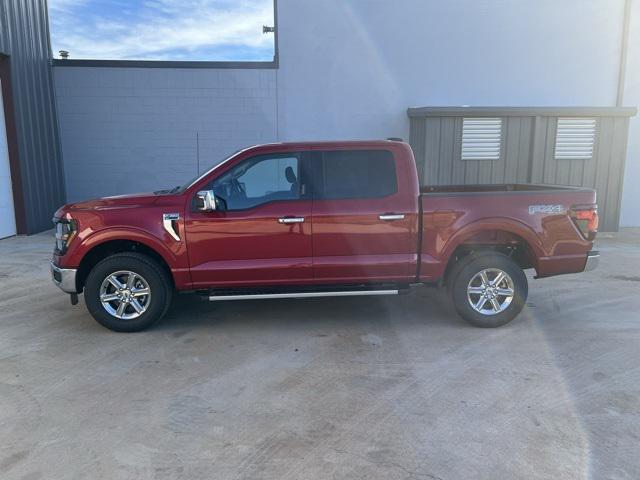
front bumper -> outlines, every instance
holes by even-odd
[[[51,272],[53,283],[57,285],[63,291],[70,294],[77,293],[76,286],[76,281],[77,269],[67,269],[61,268],[57,266],[51,261]]]
[[[591,271],[597,268],[597,267],[599,263],[600,256],[599,251],[590,251],[587,253],[587,257],[585,266],[584,271]]]

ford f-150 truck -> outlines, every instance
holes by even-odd
[[[376,141],[285,143],[256,146],[242,150],[181,187],[152,193],[103,198],[64,206],[55,213],[56,243],[51,266],[53,281],[77,303],[77,295],[83,291],[87,309],[99,323],[115,331],[139,331],[164,316],[176,291],[201,293],[212,300],[399,294],[418,284],[446,285],[459,314],[476,327],[497,327],[510,322],[523,308],[529,291],[524,269],[534,268],[538,278],[593,269],[600,257],[592,248],[598,222],[595,191],[587,189],[527,184],[444,186],[420,186],[412,149],[402,141]]]

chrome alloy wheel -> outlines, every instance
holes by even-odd
[[[494,315],[505,311],[511,303],[514,297],[514,283],[510,276],[505,272],[496,268],[489,268],[481,271],[474,276],[469,283],[467,289],[467,295],[469,303],[475,311],[485,315]]]
[[[111,315],[119,319],[126,320],[131,320],[139,317],[149,308],[151,297],[151,291],[148,282],[140,275],[131,271],[117,271],[107,276],[102,283],[100,289],[100,300],[104,309]]]

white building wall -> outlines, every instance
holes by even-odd
[[[640,116],[635,116],[630,121],[629,140],[622,201],[621,218],[620,222],[621,226],[640,226]],[[632,4],[632,9],[630,21],[630,30],[627,57],[626,80],[624,94],[624,104],[632,106],[640,106],[640,1],[634,0]]]
[[[278,19],[280,67],[278,74],[279,135],[281,140],[403,137],[408,140],[409,122],[406,107],[456,105],[495,106],[614,106],[616,101],[623,22],[624,0],[398,0],[328,0],[318,1],[278,0]],[[631,204],[639,193],[625,194],[623,222],[640,225],[640,208]],[[635,120],[631,152],[638,150],[637,120]],[[637,105],[639,100],[629,93],[627,105]],[[630,165],[628,173],[632,176],[638,167],[637,163]]]

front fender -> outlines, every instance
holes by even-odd
[[[176,241],[169,237],[161,239],[143,230],[133,227],[112,227],[90,232],[77,238],[78,242],[72,242],[66,255],[57,259],[56,263],[65,268],[79,268],[84,257],[95,248],[108,242],[121,240],[139,243],[152,250],[162,258],[168,267],[172,275],[175,287],[180,290],[189,289],[191,282],[186,246],[184,239]]]
[[[169,266],[171,268],[179,264],[179,251],[172,251],[163,241],[151,234],[143,230],[131,227],[113,227],[93,232],[85,238],[83,238],[75,250],[77,250],[80,258],[74,258],[76,252],[69,252],[71,255],[68,261],[76,260],[75,265],[79,265],[82,258],[87,253],[94,248],[102,244],[110,241],[123,240],[137,242],[146,246],[158,253]]]

